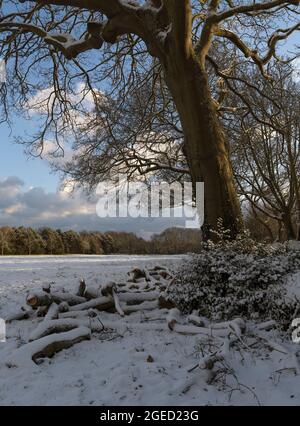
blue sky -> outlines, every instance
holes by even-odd
[[[14,137],[28,134],[32,128],[33,123],[18,119],[10,130],[7,125],[0,125],[1,145],[0,168],[0,226],[31,226],[37,228],[48,226],[65,230],[70,229],[79,230],[120,231],[134,232],[145,238],[149,238],[154,233],[158,233],[171,226],[184,226],[185,218],[160,218],[150,219],[140,218],[136,219],[128,218],[99,218],[96,214],[96,207],[97,201],[96,197],[87,198],[83,192],[77,191],[72,196],[66,191],[60,188],[60,182],[58,176],[52,173],[47,161],[39,158],[27,157],[24,153],[24,146],[14,143]]]
[[[48,191],[56,191],[59,181],[58,176],[51,173],[49,166],[46,161],[39,158],[27,157],[24,153],[24,147],[14,142],[14,137],[19,136],[30,130],[29,124],[17,118],[13,124],[11,129],[5,124],[0,125],[1,145],[0,168],[0,179],[3,179],[9,176],[17,176],[25,182],[26,187],[37,186],[42,186]]]

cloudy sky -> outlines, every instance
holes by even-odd
[[[88,197],[80,191],[70,194],[67,189],[58,189],[55,191],[48,190],[38,185],[29,186],[18,176],[11,176],[0,179],[0,226],[6,225],[15,226],[30,226],[38,228],[45,226],[50,226],[54,228],[81,230],[96,230],[105,231],[109,230],[135,232],[140,236],[148,238],[154,233],[158,233],[171,226],[184,226],[186,220],[182,218],[154,218],[150,219],[140,218],[135,219],[131,218],[101,218],[97,216],[96,211],[97,199],[96,195]]]
[[[185,226],[185,218],[134,218],[100,218],[96,213],[96,208],[99,197],[95,194],[87,195],[83,191],[77,190],[71,193],[68,187],[62,187],[59,177],[52,173],[47,159],[27,157],[24,153],[24,147],[14,142],[15,136],[27,134],[33,130],[35,119],[34,114],[29,122],[18,118],[10,130],[4,125],[0,125],[1,144],[0,167],[0,226],[30,226],[36,228],[47,226],[55,228],[80,230],[123,231],[133,232],[145,238],[149,238],[153,233],[158,233],[171,226]]]

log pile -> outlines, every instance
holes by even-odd
[[[56,353],[84,341],[91,339],[94,333],[102,333],[106,331],[112,331],[121,336],[124,331],[135,332],[160,331],[197,336],[203,342],[208,341],[207,350],[201,349],[202,356],[197,363],[188,370],[190,374],[188,382],[181,388],[183,393],[197,381],[197,375],[193,378],[192,372],[196,370],[204,375],[206,382],[210,384],[217,380],[224,371],[224,366],[230,358],[230,352],[243,348],[250,349],[246,342],[249,337],[261,345],[287,354],[293,362],[293,367],[298,374],[300,370],[296,356],[285,348],[270,340],[266,332],[276,327],[276,323],[272,321],[254,325],[246,325],[243,319],[237,318],[229,321],[212,324],[205,318],[201,317],[195,312],[188,316],[183,316],[181,312],[167,301],[164,294],[166,287],[172,285],[173,275],[165,268],[157,266],[151,269],[144,269],[134,268],[128,274],[128,281],[119,283],[109,282],[97,287],[91,287],[84,280],[80,281],[73,293],[47,285],[43,286],[42,290],[30,292],[26,298],[26,306],[22,307],[19,312],[7,318],[7,322],[27,320],[33,321],[36,327],[29,333],[27,342],[14,351],[6,362],[7,367],[27,366],[41,363],[44,358],[51,357]],[[130,314],[141,312],[141,318],[146,315],[148,320],[138,320]]]
[[[104,329],[118,330],[122,325],[122,321],[108,321],[104,324],[96,319],[101,311],[116,313],[122,318],[135,312],[151,311],[168,306],[168,302],[165,300],[163,292],[172,281],[173,277],[171,272],[166,268],[157,265],[154,269],[133,268],[128,274],[128,281],[119,283],[111,282],[103,284],[98,287],[91,287],[82,279],[73,293],[60,289],[54,289],[50,284],[44,284],[41,290],[29,292],[26,298],[26,306],[21,308],[19,312],[7,318],[7,322],[30,319],[35,320],[39,325],[30,333],[28,343],[16,350],[9,362],[9,366],[17,366],[32,362],[39,363],[41,358],[52,356],[58,352],[84,340],[90,339],[92,332],[98,332]]]

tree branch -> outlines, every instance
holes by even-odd
[[[252,12],[257,12],[268,11],[275,8],[279,6],[288,6],[293,5],[297,6],[300,4],[300,0],[292,0],[288,1],[284,0],[274,0],[262,3],[258,3],[254,2],[251,4],[238,6],[225,11],[218,14],[211,15],[210,19],[215,22],[218,23],[224,20],[239,14],[248,14]]]

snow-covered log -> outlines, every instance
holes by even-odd
[[[171,309],[175,308],[175,306],[173,302],[168,300],[165,295],[163,292],[162,295],[161,293],[158,299],[160,309]]]
[[[201,334],[213,337],[226,337],[228,334],[228,327],[217,329],[205,327],[199,327],[191,325],[184,325],[180,324],[181,316],[180,311],[176,308],[171,309],[166,319],[168,328],[172,331],[182,334],[189,335],[189,334],[194,335]]]
[[[274,320],[271,320],[267,321],[263,323],[259,324],[256,326],[258,330],[264,330],[268,331],[272,329],[276,328],[276,322]]]
[[[194,314],[190,314],[187,318],[190,323],[194,325],[202,327],[206,325],[205,324],[202,318]]]
[[[137,267],[136,267],[132,269],[128,274],[133,282],[135,282],[135,280],[146,277],[145,271]]]
[[[76,319],[57,319],[55,320],[43,321],[37,328],[30,333],[29,338],[29,342],[37,340],[41,338],[52,334],[66,332],[71,330],[82,325],[88,325],[83,323]]]
[[[112,291],[112,295],[116,311],[118,312],[121,317],[123,317],[125,315],[123,310],[120,304],[120,301],[118,295],[113,287]]]
[[[79,283],[78,288],[76,294],[77,296],[84,297],[86,289],[86,284],[84,279],[81,279]]]
[[[167,317],[167,322],[169,329],[173,331],[175,326],[180,320],[181,315],[180,311],[176,308],[172,308],[174,309],[171,309]]]
[[[46,315],[44,321],[47,321],[52,320],[58,318],[59,309],[59,305],[57,305],[54,301],[50,306]]]
[[[58,304],[59,304],[62,302],[67,302],[69,306],[71,306],[86,302],[86,300],[85,298],[80,296],[74,295],[70,293],[61,292],[55,291],[56,292],[51,292],[50,296],[52,297],[52,300]]]
[[[68,303],[66,302],[61,302],[59,305],[59,311],[60,313],[67,312],[68,312],[70,308]]]
[[[26,302],[29,306],[31,306],[35,308],[41,306],[50,306],[53,301],[52,297],[47,293],[42,291],[40,292],[30,293],[27,295]]]
[[[54,302],[58,304],[62,302],[67,302],[70,306],[86,302],[86,299],[83,297],[77,296],[70,293],[54,291],[50,293],[42,292],[35,292],[28,295],[26,300],[27,304],[33,307],[46,306],[50,306]]]
[[[36,313],[37,317],[44,317],[46,314],[48,310],[48,306],[40,306],[36,309]]]
[[[101,319],[101,322],[104,328],[108,328],[116,331],[125,329],[135,331],[168,331],[168,324],[165,322],[153,323],[136,323],[121,321],[112,321]],[[180,334],[189,335],[202,335],[218,337],[226,337],[228,333],[223,330],[218,330],[214,332],[207,328],[203,328],[191,326],[176,324],[174,331]],[[94,332],[94,321],[92,325],[92,329]]]
[[[22,320],[31,318],[34,312],[34,311],[27,310],[25,307],[22,307],[19,312],[10,315],[6,317],[5,321],[7,322],[5,323],[9,323],[16,320]]]
[[[49,293],[50,293],[51,289],[51,284],[49,283],[45,283],[44,285],[43,283],[42,289],[44,292]]]
[[[96,311],[92,309],[87,309],[89,310],[76,311],[72,311],[60,313],[58,317],[59,319],[68,318],[75,318],[73,319],[83,318],[85,319],[91,317],[89,318],[93,318],[97,316],[98,315]]]
[[[156,291],[151,291],[153,292],[137,292],[119,293],[119,297],[121,302],[126,302],[129,306],[129,304],[136,305],[145,301],[159,300],[158,299],[160,294]]]
[[[56,353],[64,349],[69,348],[75,344],[90,339],[90,329],[86,327],[78,327],[70,331],[62,333],[49,335],[29,343],[17,349],[5,363],[10,367],[24,367],[32,365],[32,361],[36,363],[39,358],[48,357],[52,357]]]
[[[122,310],[123,310],[125,314],[130,314],[134,312],[145,311],[157,309],[159,308],[158,302],[156,301],[146,301],[142,303],[137,305],[122,305]]]
[[[111,281],[107,283],[102,285],[101,288],[101,294],[104,296],[112,296],[113,289],[117,288],[116,287],[116,283]]]
[[[142,281],[141,280],[149,282],[153,279],[152,278],[149,273],[147,269],[141,269],[137,267],[135,268],[133,268],[128,274],[130,278],[129,278],[128,282],[138,283]]]
[[[96,299],[92,299],[83,303],[70,307],[70,311],[78,311],[93,308],[101,311],[106,310],[113,308],[114,308],[114,302],[112,298],[112,297],[101,296]]]
[[[101,290],[101,286],[100,288],[86,287],[86,288],[84,296],[87,300],[95,299],[101,297],[102,295]]]

